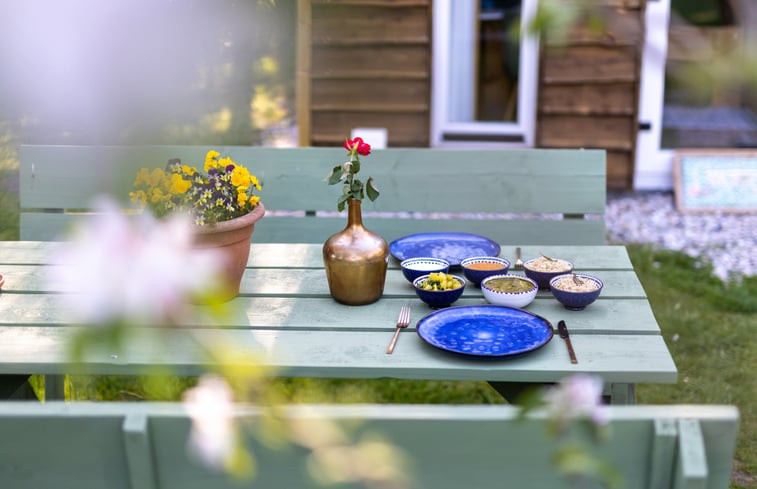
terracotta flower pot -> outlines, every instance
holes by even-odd
[[[265,208],[260,202],[250,213],[230,220],[208,225],[196,227],[194,244],[199,248],[209,248],[216,249],[221,252],[224,259],[223,268],[223,288],[212,295],[217,299],[227,301],[239,295],[240,284],[249,256],[251,238],[255,223],[265,215]]]

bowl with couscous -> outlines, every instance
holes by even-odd
[[[558,275],[550,280],[550,288],[553,295],[566,309],[573,310],[581,310],[596,300],[600,294],[603,287],[603,283],[599,278],[585,274],[571,274]]]
[[[573,263],[567,260],[550,258],[543,255],[537,258],[525,261],[523,267],[526,276],[535,281],[541,290],[548,290],[550,287],[549,283],[551,279],[559,275],[568,274],[572,272],[574,267]]]
[[[431,273],[417,278],[412,282],[417,295],[424,302],[433,308],[442,308],[450,305],[460,298],[463,293],[466,284],[466,280],[460,276],[443,273]]]

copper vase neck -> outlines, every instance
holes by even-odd
[[[362,226],[361,200],[355,199],[348,199],[348,227],[355,226]]]

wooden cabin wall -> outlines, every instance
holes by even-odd
[[[607,150],[607,188],[630,189],[633,185],[636,137],[638,129],[638,98],[642,49],[644,41],[644,28],[645,0],[598,0],[601,5],[598,11],[603,21],[603,32],[590,31],[585,25],[578,25],[563,39],[550,38],[548,32],[542,39],[540,61],[536,134],[537,146],[563,148],[598,148]]]
[[[301,146],[339,146],[355,127],[379,127],[388,129],[388,146],[422,147],[429,146],[431,53],[431,0],[298,0],[298,60],[297,107]]]

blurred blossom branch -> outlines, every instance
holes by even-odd
[[[66,292],[61,296],[76,322],[82,325],[71,341],[72,361],[76,362],[90,352],[106,352],[114,358],[138,349],[141,355],[152,354],[159,358],[179,339],[192,343],[190,349],[203,357],[195,359],[206,367],[196,386],[184,393],[183,404],[192,423],[187,445],[188,453],[200,463],[238,478],[253,478],[256,473],[256,461],[247,441],[252,435],[265,446],[275,450],[294,444],[308,449],[307,470],[319,481],[332,484],[345,482],[378,488],[402,488],[408,486],[402,453],[377,434],[365,433],[356,438],[346,424],[316,416],[303,418],[288,416],[271,384],[271,372],[242,347],[224,338],[223,330],[212,336],[198,334],[196,328],[181,328],[186,324],[218,324],[228,313],[229,303],[213,303],[212,292],[217,287],[219,258],[214,252],[192,247],[192,220],[177,214],[158,220],[147,209],[140,214],[124,214],[112,200],[103,198],[94,207],[97,211],[56,251],[49,279],[52,287]],[[239,414],[237,403],[255,403],[257,416],[250,418]],[[203,298],[202,306],[191,303],[196,298]],[[156,368],[155,373],[165,374],[164,370]]]
[[[567,481],[578,487],[590,487],[595,484],[611,489],[616,489],[622,486],[623,481],[615,467],[602,456],[601,451],[602,443],[611,436],[607,407],[602,405],[603,381],[598,377],[582,374],[578,374],[564,379],[558,384],[545,390],[532,392],[521,399],[521,417],[525,417],[530,411],[539,408],[545,409],[548,416],[546,427],[547,434],[558,443],[553,455],[552,463]]]

